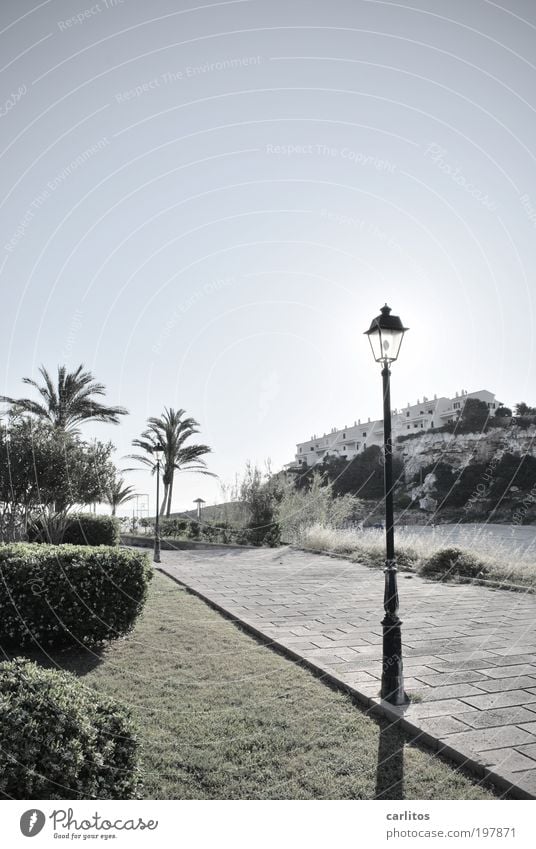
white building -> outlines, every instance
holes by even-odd
[[[492,412],[500,405],[493,393],[486,390],[471,392],[463,390],[451,398],[434,396],[432,400],[424,396],[414,404],[408,403],[406,408],[392,410],[392,431],[393,441],[401,435],[426,431],[453,422],[459,417],[467,399],[471,398],[483,401]],[[329,455],[349,460],[372,445],[383,446],[383,419],[372,421],[368,418],[367,422],[359,420],[341,429],[334,428],[330,433],[320,436],[313,435],[309,440],[297,444],[297,451],[295,457],[297,463],[309,466],[322,462],[324,458]]]

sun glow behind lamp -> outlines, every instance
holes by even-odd
[[[398,316],[391,315],[391,309],[386,304],[381,310],[381,314],[372,321],[369,330],[365,332],[369,339],[374,359],[382,365],[384,440],[384,483],[386,548],[384,601],[383,640],[381,698],[397,706],[408,702],[404,689],[401,634],[401,621],[398,616],[399,604],[394,539],[393,482],[390,386],[390,364],[397,360],[406,329]]]

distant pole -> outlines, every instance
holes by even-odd
[[[159,487],[160,471],[160,462],[162,454],[162,449],[156,446],[153,450],[156,462],[156,502],[155,525],[154,554],[153,559],[155,563],[161,563],[160,525],[159,514],[159,505],[160,491]]]
[[[197,506],[197,520],[200,521],[201,513],[201,508],[203,504],[205,504],[204,500],[200,498],[196,498],[194,502]]]

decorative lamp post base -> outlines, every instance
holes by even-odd
[[[382,621],[383,633],[383,656],[381,690],[381,699],[395,705],[402,705],[407,703],[408,699],[404,689],[401,635],[401,619],[387,615]]]

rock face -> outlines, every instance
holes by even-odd
[[[394,449],[404,464],[404,475],[406,482],[410,481],[424,468],[440,462],[450,466],[454,470],[459,469],[471,462],[483,463],[494,459],[498,460],[503,453],[518,455],[529,454],[536,457],[536,424],[524,429],[513,424],[503,428],[495,428],[484,433],[453,434],[447,433],[424,433],[420,436],[395,444]]]

